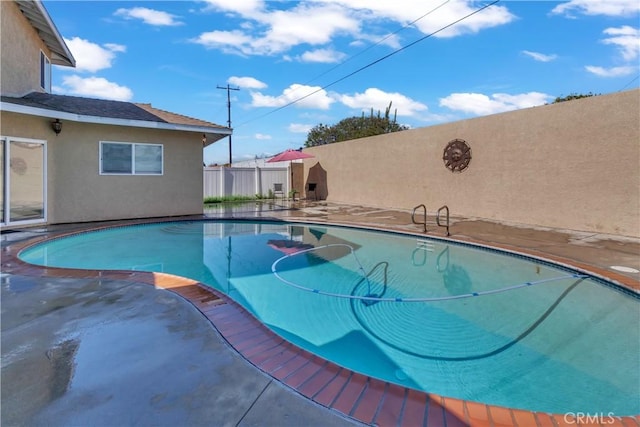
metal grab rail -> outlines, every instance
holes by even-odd
[[[441,227],[446,227],[447,232],[446,236],[450,236],[449,228],[450,224],[449,217],[449,209],[447,205],[445,205],[438,209],[436,216],[436,224]],[[442,225],[440,221],[440,214],[444,209],[446,212],[446,224]]]
[[[427,231],[427,227],[426,223],[427,219],[427,210],[425,205],[424,204],[420,204],[414,208],[411,215],[411,219],[414,224],[422,224],[424,228],[424,233],[428,232]],[[420,207],[422,207],[424,211],[424,218],[423,222],[418,222],[415,220],[415,216],[416,212]]]

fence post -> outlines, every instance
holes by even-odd
[[[220,189],[219,193],[221,197],[224,197],[225,195],[225,168],[226,167],[222,166],[219,168],[220,178],[219,180],[220,184]]]
[[[258,165],[256,165],[254,170],[255,176],[255,190],[254,194],[262,196],[261,191],[261,171]]]

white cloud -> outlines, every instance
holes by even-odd
[[[624,61],[632,61],[639,57],[640,53],[640,29],[628,26],[622,26],[624,27],[612,28],[608,28],[604,30],[604,34],[611,36],[601,41],[605,44],[610,44],[615,46],[620,52]]]
[[[453,1],[438,9],[431,15],[415,24],[425,34],[430,34],[442,28],[455,22],[455,24],[435,34],[435,37],[453,37],[466,34],[475,34],[485,29],[491,28],[507,24],[515,20],[515,16],[504,6],[498,6],[494,5],[482,11],[462,20],[461,19],[469,15],[480,8],[481,4],[474,1]]]
[[[244,77],[232,76],[226,81],[230,84],[236,85],[241,88],[254,89],[263,89],[267,87],[267,84],[252,77]]]
[[[494,5],[463,20],[464,17],[479,9],[478,2],[471,0],[443,0],[437,4],[425,5],[424,0],[404,0],[400,2],[360,0],[326,0],[310,2],[283,3],[254,0],[241,1],[231,0],[207,0],[210,9],[240,16],[246,20],[235,29],[227,31],[217,30],[203,33],[190,41],[212,49],[219,49],[224,52],[245,55],[284,55],[295,46],[306,45],[317,47],[328,46],[337,36],[348,36],[353,39],[350,43],[359,43],[365,40],[371,43],[380,43],[397,48],[401,46],[398,34],[391,34],[384,37],[367,32],[380,28],[380,23],[391,22],[396,26],[407,26],[420,31],[426,35],[436,32],[435,37],[451,37],[463,34],[476,33],[484,29],[506,24],[516,19],[506,7]],[[318,50],[308,52],[302,60],[318,62],[336,62],[335,58]],[[459,20],[459,22],[443,31],[439,30]],[[286,8],[287,3],[296,5]]]
[[[254,41],[252,37],[247,35],[243,32],[238,30],[230,31],[219,31],[206,32],[201,34],[197,37],[190,40],[192,42],[203,46],[208,49],[219,49],[226,53],[231,53],[248,55],[253,53],[252,45]]]
[[[602,40],[602,43],[612,45],[618,49],[623,61],[629,65],[623,65],[611,67],[606,67],[590,65],[585,66],[586,71],[597,76],[607,78],[622,77],[631,75],[637,72],[638,68],[637,63],[630,63],[636,61],[640,55],[640,29],[628,26],[613,28],[608,28],[603,31],[606,35],[611,36]]]
[[[115,44],[105,44],[104,47],[84,39],[77,37],[70,39],[64,39],[72,54],[76,60],[76,64],[75,71],[97,72],[98,71],[112,67],[112,62],[115,58],[115,52],[125,52],[127,47]]]
[[[373,108],[375,114],[377,111],[384,112],[391,102],[391,116],[397,110],[398,116],[417,116],[428,109],[426,105],[411,99],[399,93],[388,93],[376,88],[369,88],[363,93],[357,93],[353,95],[343,95],[339,96],[339,100],[348,107],[365,111],[368,111]]]
[[[309,108],[327,110],[334,101],[328,95],[326,91],[317,86],[310,86],[297,84],[293,84],[284,90],[282,94],[276,97],[262,94],[258,92],[251,92],[252,101],[251,105],[255,107],[281,107],[297,101],[294,105],[300,108]]]
[[[525,94],[512,95],[501,93],[493,94],[489,96],[478,93],[454,93],[444,98],[440,99],[439,105],[450,109],[480,116],[515,110],[541,105],[546,103],[554,97],[543,93],[535,92],[523,93]]]
[[[339,4],[349,9],[351,13],[359,12],[358,16],[368,21],[387,20],[393,21],[400,25],[406,25],[410,23],[425,35],[433,33],[479,9],[481,5],[476,1],[464,0],[428,2],[421,0],[384,1],[358,0],[324,0],[329,3]],[[493,5],[485,10],[459,22],[443,31],[437,33],[434,37],[449,37],[471,33],[476,33],[484,29],[506,24],[514,20],[515,16],[509,12],[506,7]]]
[[[554,54],[544,54],[536,52],[525,50],[521,52],[537,61],[544,62],[549,62],[555,60],[558,56]]]
[[[288,126],[288,130],[293,133],[303,133],[307,134],[314,126],[315,125],[303,124],[296,123],[292,123]]]
[[[258,133],[255,134],[255,139],[260,140],[270,140],[273,138],[269,135]]]
[[[176,26],[183,25],[183,23],[176,20],[177,16],[161,11],[140,7],[129,8],[131,9],[121,8],[114,13],[115,16],[120,16],[126,19],[141,19],[144,23],[155,26]]]
[[[637,0],[570,0],[572,1],[562,3],[552,9],[552,13],[557,14],[562,14],[568,17],[572,17],[571,12],[575,11],[582,14],[589,15],[622,16],[629,16],[634,14],[640,12],[640,2]]]
[[[103,46],[108,50],[112,52],[126,52],[126,46],[112,43],[105,43]]]
[[[95,77],[82,78],[82,77],[75,75],[63,77],[63,86],[55,88],[64,94],[121,101],[130,101],[133,97],[133,92],[128,88],[109,81],[103,78]]]
[[[329,43],[335,35],[357,33],[360,29],[360,21],[347,12],[344,8],[328,4],[316,3],[300,3],[295,7],[288,10],[276,10],[264,16],[263,23],[269,27],[263,38],[255,41],[259,51],[266,51],[283,52],[296,45],[307,44],[315,46]]]
[[[308,51],[302,54],[299,59],[303,62],[316,63],[337,63],[344,59],[346,56],[344,53],[338,52],[332,49],[315,49],[317,50]]]
[[[637,72],[637,67],[628,66],[624,66],[607,68],[596,66],[584,66],[587,71],[600,77],[622,77],[627,76],[633,74]]]
[[[265,2],[262,0],[204,0],[208,7],[206,8],[240,15],[247,18],[258,16],[261,14],[265,6]]]
[[[351,33],[359,31],[359,21],[348,15],[343,8],[317,3],[300,3],[289,9],[277,9],[269,11],[261,11],[265,4],[261,2],[252,2],[235,4],[235,1],[216,1],[209,1],[209,5],[214,5],[216,9],[237,13],[248,19],[255,20],[254,25],[242,25],[240,29],[229,31],[214,31],[202,33],[191,41],[211,49],[215,48],[227,53],[234,53],[244,55],[272,55],[284,53],[294,46],[302,44],[317,45],[323,45],[329,43],[334,35],[344,33]]]

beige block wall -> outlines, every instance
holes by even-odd
[[[540,226],[640,237],[640,90],[634,90],[521,110],[307,149],[316,158],[305,160],[305,182],[319,182],[319,195],[330,201],[410,210],[420,204],[426,204],[430,216],[442,205],[448,205],[453,216],[475,217]],[[444,148],[452,139],[464,139],[472,148],[472,159],[466,171],[453,173],[446,169],[442,158]]]
[[[203,213],[202,180],[203,152],[201,134],[194,133],[84,124],[63,120],[63,130],[57,137],[50,128],[50,119],[2,112],[2,135],[47,140],[48,160],[48,223],[60,223],[199,214]],[[101,140],[108,141],[164,144],[164,174],[160,176],[120,176],[99,174],[99,144]]]
[[[22,96],[33,91],[43,91],[40,87],[40,53],[41,49],[50,59],[52,55],[30,24],[22,14],[14,1],[0,1],[0,49],[2,53],[2,70],[0,78],[0,88],[3,95],[16,96]]]

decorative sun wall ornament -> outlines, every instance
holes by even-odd
[[[460,139],[454,139],[448,143],[443,152],[443,158],[446,168],[453,172],[463,172],[468,166],[471,159],[471,149],[465,141]]]

